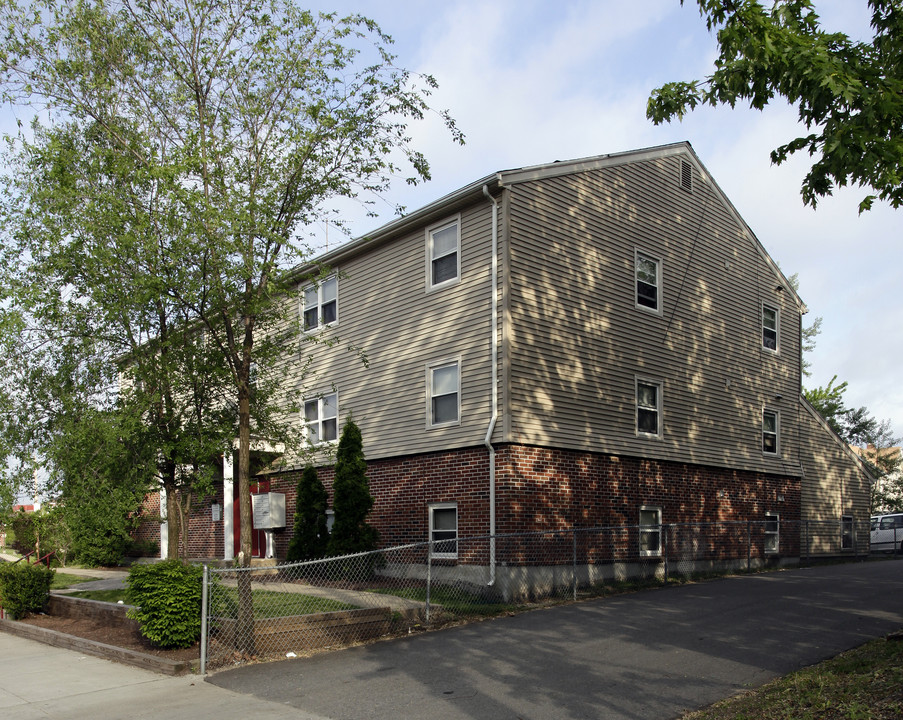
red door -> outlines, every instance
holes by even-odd
[[[241,535],[240,528],[240,507],[238,487],[238,483],[235,483],[233,490],[234,495],[233,500],[234,525],[233,546],[234,555],[237,557],[240,550],[240,539]],[[252,528],[252,558],[261,558],[265,557],[266,544],[265,531]],[[269,492],[270,486],[269,481],[261,481],[259,482],[251,482],[250,487],[251,495]]]

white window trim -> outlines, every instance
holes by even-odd
[[[457,426],[461,424],[462,370],[462,364],[460,356],[457,357],[447,358],[428,364],[425,369],[426,393],[426,428],[429,429]],[[434,370],[445,367],[451,366],[456,364],[457,372],[457,416],[455,420],[436,423],[433,422],[432,403],[432,375]]]
[[[760,318],[760,341],[762,349],[767,352],[775,354],[780,354],[780,349],[781,345],[780,340],[781,319],[780,314],[780,308],[763,302],[761,307]],[[765,324],[765,309],[772,310],[775,314],[775,348],[770,348],[765,345],[764,334],[766,329]]]
[[[304,437],[311,446],[319,447],[337,444],[340,436],[339,419],[339,406],[338,391],[335,391],[322,394],[316,397],[307,398],[302,402],[301,411],[301,419]],[[318,436],[323,437],[323,424],[324,420],[333,419],[333,416],[328,417],[324,417],[323,410],[323,405],[324,399],[334,395],[336,412],[334,418],[336,422],[336,438],[332,440],[320,440],[316,442],[311,442],[309,434],[309,423],[306,417],[305,411],[307,403],[317,401],[317,414]]]
[[[662,553],[662,508],[659,506],[649,506],[643,505],[640,508],[638,519],[639,556],[644,557],[661,557]],[[645,534],[658,534],[658,550],[643,550],[641,538]],[[658,519],[657,525],[646,525],[642,524],[642,514],[644,511],[657,513]]]
[[[662,439],[663,435],[663,381],[657,380],[646,377],[636,376],[634,387],[634,429],[637,437]],[[640,409],[639,400],[639,384],[654,386],[657,388],[656,397],[657,408],[657,433],[650,433],[640,430],[639,423],[639,413]]]
[[[434,544],[432,547],[432,557],[435,559],[458,559],[458,547],[459,531],[458,533],[459,521],[458,506],[457,502],[430,503],[428,509],[429,541],[433,542],[434,524],[434,510],[454,509],[456,522],[455,525],[455,552],[437,552]]]
[[[663,312],[663,289],[662,285],[663,271],[663,261],[656,254],[650,253],[638,248],[635,248],[632,278],[633,295],[636,308],[655,315],[662,316]],[[657,308],[652,308],[644,305],[639,302],[637,283],[637,270],[640,257],[644,258],[655,263],[656,267],[656,290]]]
[[[426,286],[427,292],[431,292],[458,284],[461,279],[461,239],[462,231],[461,216],[458,214],[441,222],[430,226],[425,230]],[[457,264],[455,276],[439,283],[433,284],[432,280],[433,246],[433,234],[456,224],[456,258]]]
[[[775,555],[780,553],[780,514],[775,512],[765,512],[765,523],[763,526],[764,548],[766,554],[771,555]],[[775,518],[777,522],[777,529],[774,531],[768,531],[768,523],[770,518]],[[773,548],[769,549],[768,537],[774,536],[775,540]]]
[[[309,283],[302,288],[299,299],[300,307],[300,323],[302,332],[307,333],[314,333],[319,332],[327,328],[337,326],[339,321],[339,288],[338,275],[334,274],[313,283]],[[336,292],[336,296],[335,300],[336,306],[336,320],[325,324],[322,319],[323,293],[323,286],[331,280],[335,282]],[[317,291],[317,325],[309,328],[305,326],[306,297],[307,291],[315,287]]]
[[[781,417],[779,411],[769,407],[763,407],[761,415],[761,430],[759,440],[761,451],[763,456],[773,458],[781,456]],[[766,412],[775,415],[775,452],[769,452],[765,450],[764,440],[766,431],[765,428],[765,416]]]

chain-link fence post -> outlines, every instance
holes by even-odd
[[[751,547],[752,543],[751,534],[751,522],[748,518],[747,523],[747,571],[749,572],[751,569]]]
[[[573,579],[573,599],[577,601],[578,588],[577,565],[577,530],[575,527],[572,531],[572,557]]]
[[[662,539],[663,567],[663,584],[668,585],[668,536],[671,525],[666,526],[663,526]]]
[[[207,646],[208,630],[208,604],[209,582],[209,566],[205,564],[203,567],[202,584],[201,613],[201,629],[200,652],[200,675],[206,675]]]
[[[432,561],[433,542],[431,540],[427,545],[427,573],[426,582],[425,605],[425,621],[428,626],[430,623],[430,601],[431,583]]]
[[[805,522],[805,551],[806,565],[810,565],[810,536],[809,521],[808,518]]]

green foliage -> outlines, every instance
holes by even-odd
[[[903,479],[901,475],[901,455],[898,446],[902,440],[894,436],[889,420],[879,421],[873,417],[866,407],[848,408],[843,397],[848,387],[847,381],[835,384],[838,376],[834,376],[827,386],[803,390],[804,395],[836,433],[847,443],[859,449],[859,455],[866,465],[875,481],[872,485],[870,503],[872,512],[903,510]]]
[[[49,507],[32,513],[18,512],[11,522],[15,537],[14,548],[24,555],[35,551],[37,557],[43,557],[52,552],[55,559],[62,563],[68,559],[71,543],[70,536],[63,512],[59,507]]]
[[[73,551],[80,563],[90,566],[105,566],[118,565],[132,544],[131,532],[137,528],[141,520],[140,508],[144,497],[154,484],[155,461],[153,445],[145,443],[146,431],[141,415],[133,409],[121,406],[115,410],[106,412],[87,408],[62,418],[49,455],[60,478],[61,508],[71,534]]]
[[[836,187],[854,184],[874,190],[860,202],[860,212],[869,209],[876,198],[888,201],[895,208],[903,204],[903,143],[899,142],[903,119],[903,6],[899,0],[869,0],[874,35],[870,43],[852,41],[845,33],[823,31],[811,0],[773,0],[768,10],[757,0],[696,0],[708,28],[716,31],[720,51],[713,74],[701,81],[669,83],[651,93],[646,113],[656,124],[680,117],[700,104],[734,106],[741,101],[760,111],[779,95],[796,107],[808,134],[790,140],[770,153],[772,161],[778,165],[800,150],[815,158],[801,188],[802,201],[813,206]]]
[[[159,563],[132,566],[127,581],[131,602],[138,608],[129,612],[129,617],[138,621],[142,635],[162,648],[177,648],[190,646],[200,638],[203,567],[199,565],[186,564],[177,559],[170,559]]]
[[[308,560],[324,557],[330,537],[327,527],[327,511],[328,495],[313,466],[306,466],[297,486],[297,496],[293,535],[288,548],[286,559],[290,561]]]
[[[375,501],[369,491],[369,482],[366,474],[367,466],[364,456],[360,428],[348,417],[342,432],[337,451],[333,487],[335,520],[329,542],[328,553],[334,556],[367,551],[375,549],[378,538],[377,530],[366,523],[366,519]]]
[[[25,560],[16,563],[0,564],[0,603],[13,619],[19,619],[32,612],[40,612],[46,604],[49,597],[50,587],[54,577],[54,571],[42,565],[29,564]]]
[[[428,161],[412,147],[407,126],[432,110],[426,100],[436,84],[432,77],[413,75],[395,64],[390,39],[371,19],[308,12],[289,0],[255,0],[237,5],[199,1],[137,0],[131,3],[72,3],[62,0],[6,1],[0,4],[4,41],[0,61],[0,89],[5,100],[42,108],[31,132],[19,134],[8,157],[12,168],[0,196],[6,228],[6,276],[26,319],[46,337],[66,338],[62,352],[50,359],[54,386],[76,380],[76,388],[107,388],[88,376],[95,373],[110,382],[118,359],[156,432],[161,482],[178,483],[179,468],[189,467],[193,478],[216,450],[229,453],[237,435],[242,557],[250,559],[250,434],[300,448],[296,424],[286,410],[297,398],[272,395],[284,360],[302,353],[298,323],[285,321],[293,303],[273,300],[290,294],[300,278],[290,270],[308,259],[304,228],[329,214],[327,203],[338,197],[358,197],[367,203],[400,175],[412,184],[429,177]],[[37,338],[23,345],[30,354],[48,347]],[[441,113],[454,141],[463,139],[446,113]]]

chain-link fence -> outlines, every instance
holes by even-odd
[[[868,535],[849,523],[788,523],[775,517],[759,522],[618,526],[447,539],[334,558],[266,567],[205,569],[204,615],[201,657],[202,671],[257,659],[294,656],[325,648],[347,645],[387,635],[405,633],[463,619],[498,614],[532,604],[571,600],[636,586],[800,562],[825,554],[857,556],[868,552]]]

